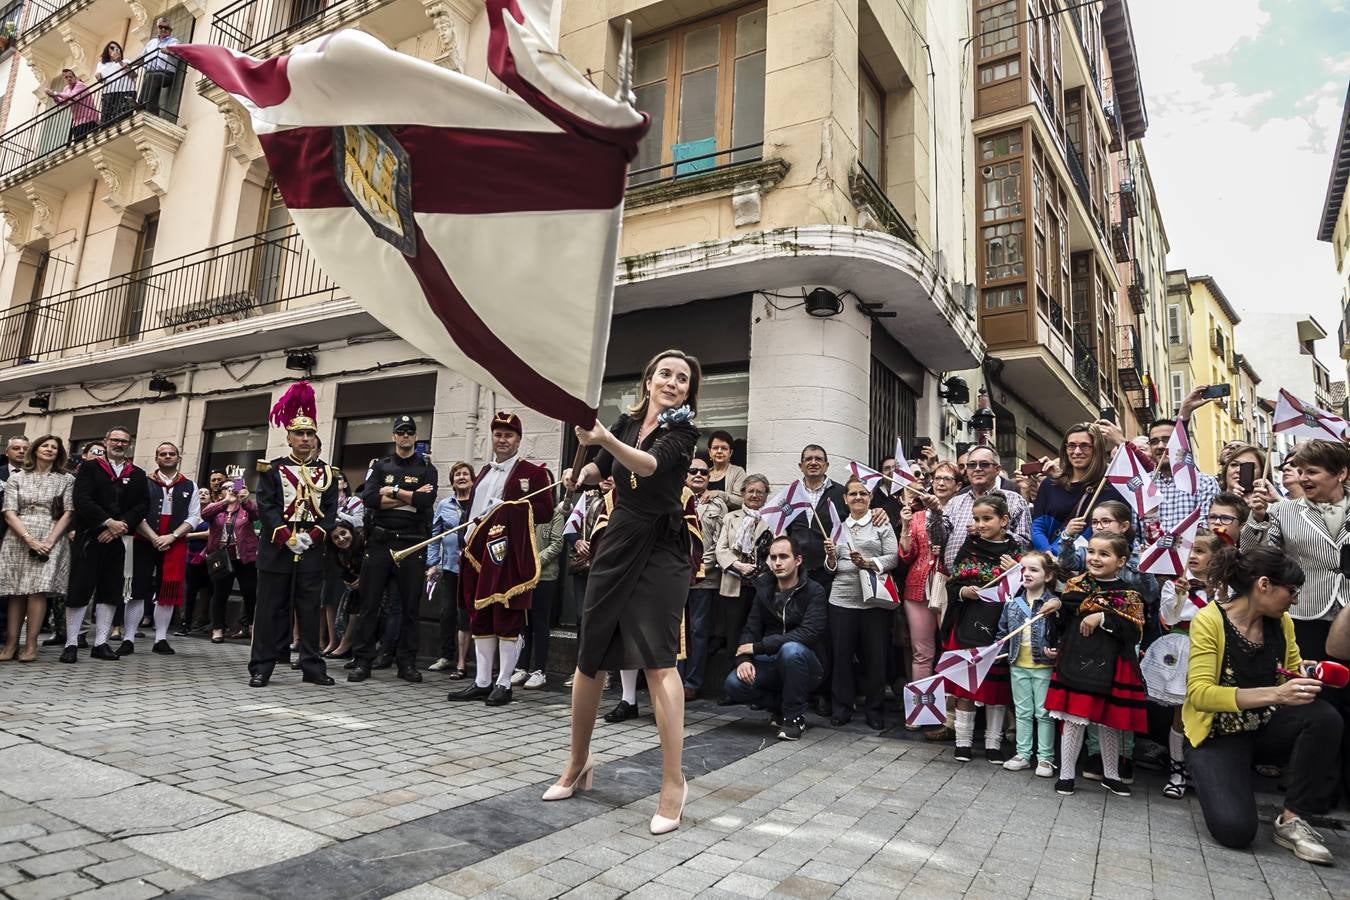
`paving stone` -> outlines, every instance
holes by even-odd
[[[824,900],[834,895],[840,886],[800,875],[792,875],[779,882],[774,889],[774,893],[804,900]]]
[[[241,812],[178,832],[129,838],[126,843],[133,849],[202,878],[212,878],[260,867],[316,849],[329,843],[328,839],[309,831],[247,812]]]
[[[145,900],[165,893],[162,889],[150,882],[138,878],[107,885],[75,896],[81,900]]]
[[[14,885],[6,889],[12,900],[54,900],[73,896],[79,893],[98,887],[97,883],[74,872],[62,872],[62,873]]]
[[[19,868],[33,878],[40,878],[66,871],[75,871],[98,862],[98,858],[80,849],[74,849],[27,858],[17,863]]]

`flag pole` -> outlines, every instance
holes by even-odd
[[[418,543],[397,551],[391,551],[391,556],[396,565],[401,563],[406,558],[446,536],[480,523],[491,515],[500,503],[496,504],[476,520],[467,521],[453,528],[438,534]],[[523,501],[553,489],[564,482],[557,480],[544,487],[531,492],[511,502]]]

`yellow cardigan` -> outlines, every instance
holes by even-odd
[[[1189,627],[1190,649],[1186,695],[1182,710],[1184,732],[1191,745],[1198,747],[1208,738],[1215,712],[1239,712],[1236,700],[1237,688],[1218,685],[1226,638],[1218,603],[1210,603],[1194,616]],[[1302,661],[1295,637],[1292,618],[1286,612],[1280,619],[1286,647],[1283,668],[1298,672]],[[1277,675],[1277,684],[1285,679]]]

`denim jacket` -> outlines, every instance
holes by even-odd
[[[1045,603],[1057,596],[1048,591],[1033,604],[1028,601],[1025,592],[1021,592],[1005,604],[999,623],[998,635],[1001,639],[1020,628],[1028,619],[1033,618]],[[1030,629],[1033,662],[1051,665],[1055,661],[1045,655],[1047,641],[1053,649],[1056,642],[1056,633],[1057,614],[1052,614],[1032,625]],[[1009,665],[1014,664],[1020,652],[1020,644],[1027,631],[1016,633],[1007,643]]]
[[[460,567],[461,541],[464,532],[454,530],[463,522],[468,512],[468,504],[459,502],[453,495],[440,501],[435,505],[432,523],[432,536],[441,536],[440,540],[430,544],[427,549],[427,567],[439,566],[442,570],[458,574]]]

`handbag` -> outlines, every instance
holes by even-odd
[[[963,600],[959,613],[960,617],[955,629],[954,635],[958,643],[967,647],[983,647],[993,643],[997,638],[998,625],[1004,608],[1002,604],[977,600]]]
[[[936,563],[931,569],[925,580],[924,594],[929,609],[935,611],[937,620],[941,621],[945,614],[948,602],[947,586],[947,577],[940,570]]]
[[[206,555],[205,562],[209,576],[213,579],[225,578],[233,574],[232,560],[228,548],[222,547]]]
[[[866,569],[859,569],[859,577],[863,606],[891,609],[897,608],[899,604],[899,596],[893,581],[888,573],[876,573]]]
[[[1109,694],[1113,682],[1115,666],[1119,645],[1116,639],[1099,627],[1088,636],[1082,636],[1076,619],[1072,626],[1066,629],[1061,637],[1056,672],[1059,683],[1072,690],[1099,695]]]

